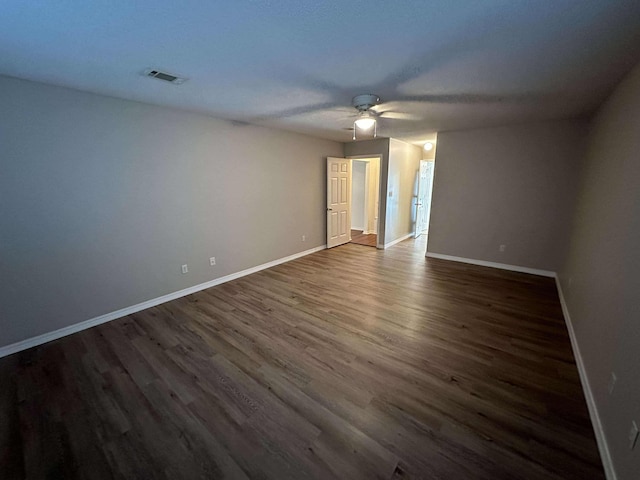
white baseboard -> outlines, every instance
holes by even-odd
[[[365,230],[365,228],[363,227],[352,226],[351,229],[352,230],[360,230],[364,232]]]
[[[556,276],[555,272],[507,264],[498,263],[453,256],[429,252],[426,253],[427,258],[428,257],[459,262],[464,263],[495,268],[512,271],[554,278]]]
[[[409,238],[413,237],[413,233],[410,233],[408,234],[390,242],[389,243],[385,243],[383,248],[388,248]]]
[[[326,249],[326,244],[311,249],[278,259],[203,283],[174,292],[131,306],[90,319],[50,332],[2,347],[0,347],[0,358],[34,347],[113,320],[138,312],[143,310],[226,282],[308,255]]]
[[[560,282],[556,274],[555,280],[565,321],[569,335],[573,352],[580,378],[590,417],[604,469],[607,480],[617,480],[617,476],[614,468],[609,449],[595,401],[585,368],[579,346],[575,334],[567,305],[565,301]]]

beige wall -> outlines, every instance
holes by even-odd
[[[640,424],[640,65],[633,70],[599,111],[593,122],[573,224],[569,254],[560,272],[560,281],[591,388],[619,480],[637,479],[640,471],[640,444],[632,452],[627,442],[632,419]],[[612,371],[618,378],[613,394],[609,395],[607,388]]]
[[[544,270],[557,271],[566,251],[570,219],[577,186],[576,172],[579,168],[587,126],[584,121],[568,120],[478,130],[440,133],[438,139],[431,217],[429,229],[428,252]],[[504,252],[499,251],[500,245],[507,245]]]
[[[415,200],[417,193],[417,181],[422,151],[420,147],[391,138],[390,141],[388,171],[386,219],[386,226],[385,245],[409,234],[415,230]]]
[[[326,156],[342,156],[343,144],[265,128],[238,125],[200,115],[30,82],[0,77],[0,338],[0,347],[292,254],[325,244]],[[218,266],[210,267],[208,258],[216,255]],[[189,264],[189,274],[181,275],[181,264]]]

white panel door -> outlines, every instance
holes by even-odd
[[[352,163],[350,159],[329,157],[327,159],[327,247],[329,248],[344,244],[351,240],[350,230],[351,226],[351,199]]]

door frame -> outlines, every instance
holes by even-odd
[[[386,194],[386,183],[384,186],[382,179],[383,159],[381,154],[367,154],[363,155],[356,155],[346,156],[343,158],[359,161],[357,160],[378,159],[378,216],[376,237],[376,249],[384,249],[384,243],[381,242],[384,237],[384,223],[380,221],[383,210],[382,200]],[[366,172],[369,172],[368,168]]]

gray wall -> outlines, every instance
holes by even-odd
[[[388,244],[415,231],[415,201],[417,193],[417,181],[422,155],[422,148],[391,138],[390,143],[388,169],[386,220],[386,228],[385,243]]]
[[[640,424],[640,65],[633,70],[599,111],[593,122],[571,235],[570,252],[560,272],[560,281],[589,380],[619,480],[637,479],[640,471],[640,444],[632,452],[628,445],[628,433],[633,419]],[[613,394],[609,395],[607,388],[612,370],[618,378]]]
[[[0,288],[0,347],[228,274],[325,244],[326,156],[342,156],[343,144],[265,128],[238,125],[195,114],[8,78],[0,77]],[[217,267],[209,267],[209,256],[217,257]],[[189,274],[181,275],[181,264],[189,264]]]
[[[429,231],[428,252],[551,271],[559,269],[567,247],[570,221],[577,187],[577,173],[583,153],[587,124],[579,120],[568,120],[467,131],[443,132],[438,135],[431,217]],[[507,245],[504,252],[498,251],[501,244]]]

